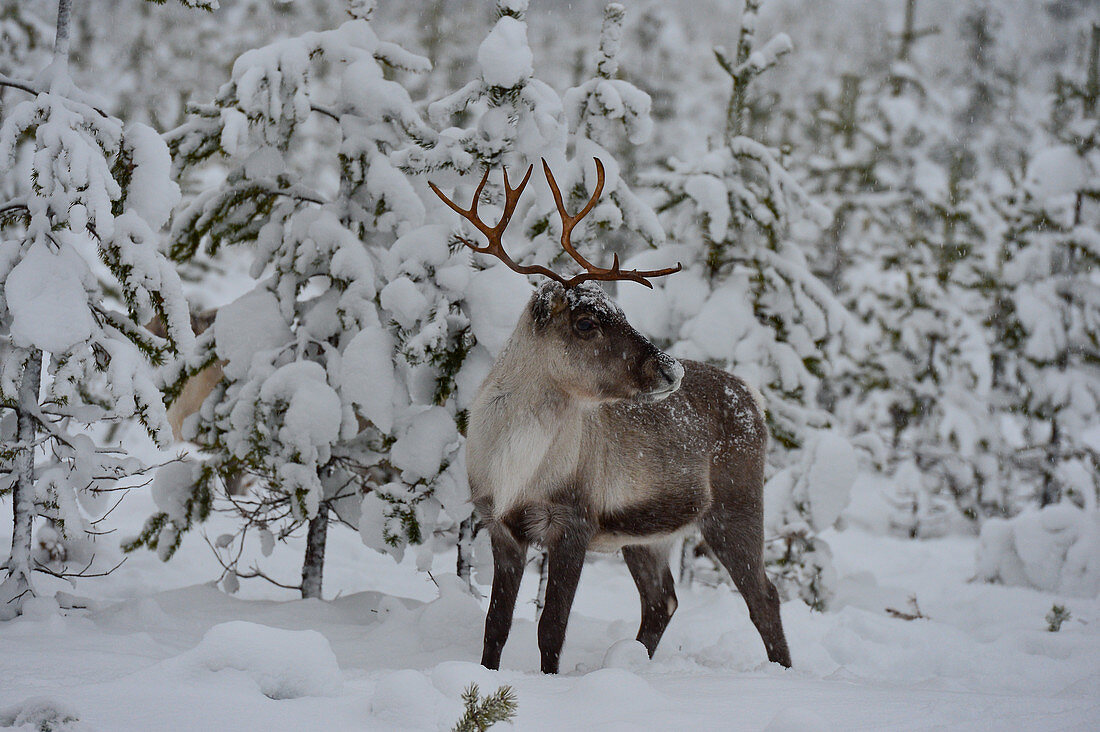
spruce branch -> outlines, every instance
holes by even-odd
[[[480,691],[477,684],[472,684],[464,690],[462,697],[465,707],[465,713],[452,729],[452,732],[483,732],[496,723],[509,721],[513,719],[518,709],[518,702],[514,691],[511,686],[505,685],[483,699],[480,698]]]

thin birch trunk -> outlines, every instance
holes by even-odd
[[[319,507],[317,515],[309,521],[305,556],[302,572],[301,594],[303,598],[322,599],[322,588],[323,568],[327,536],[329,505],[323,501]]]
[[[17,418],[17,444],[20,448],[14,462],[17,479],[13,493],[13,508],[14,526],[11,551],[7,564],[7,577],[0,586],[0,619],[10,619],[20,614],[23,600],[29,595],[33,595],[31,557],[33,521],[35,514],[35,484],[34,463],[37,423],[34,415],[38,407],[38,398],[41,382],[42,352],[36,349],[32,351],[23,373],[19,388]]]
[[[63,60],[67,65],[70,49],[70,25],[72,0],[59,0],[58,5],[58,11],[54,51],[54,60]]]
[[[538,561],[539,571],[539,580],[538,589],[535,601],[536,611],[536,615],[535,619],[536,623],[540,620],[545,604],[546,594],[548,582],[548,552],[544,550],[540,553]]]
[[[473,544],[475,533],[476,516],[472,515],[460,523],[458,536],[456,572],[458,576],[472,593],[473,589],[472,571],[473,559]]]
[[[694,534],[689,533],[684,535],[680,555],[680,571],[679,582],[681,586],[689,587],[695,582],[695,573],[696,549],[699,543],[699,538]]]

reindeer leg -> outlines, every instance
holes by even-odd
[[[778,593],[764,572],[762,512],[745,510],[745,505],[734,508],[717,503],[702,522],[700,528],[705,539],[727,570],[747,604],[751,620],[757,629],[764,643],[769,660],[789,668],[791,664],[790,654],[782,626]]]
[[[564,641],[569,615],[579,581],[587,548],[595,529],[583,511],[571,507],[565,511],[558,512],[556,519],[561,522],[554,527],[553,536],[548,538],[548,576],[545,603],[538,625],[538,641],[541,657],[541,669],[543,673],[558,673],[560,656]]]
[[[668,565],[667,546],[636,545],[623,547],[622,553],[639,592],[641,603],[641,622],[637,638],[646,648],[651,659],[678,605],[672,575]]]
[[[526,556],[527,544],[516,539],[507,528],[494,524],[490,530],[490,534],[494,563],[494,573],[490,604],[486,619],[482,663],[486,668],[495,670],[499,668],[502,651],[510,632],[518,590],[521,582]]]

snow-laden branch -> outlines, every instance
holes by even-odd
[[[26,92],[30,94],[37,95],[43,91],[29,81],[11,78],[0,73],[0,86],[15,88]]]

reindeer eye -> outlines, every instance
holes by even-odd
[[[582,317],[576,321],[574,327],[579,333],[586,334],[596,330],[597,324],[594,319],[587,317]]]

